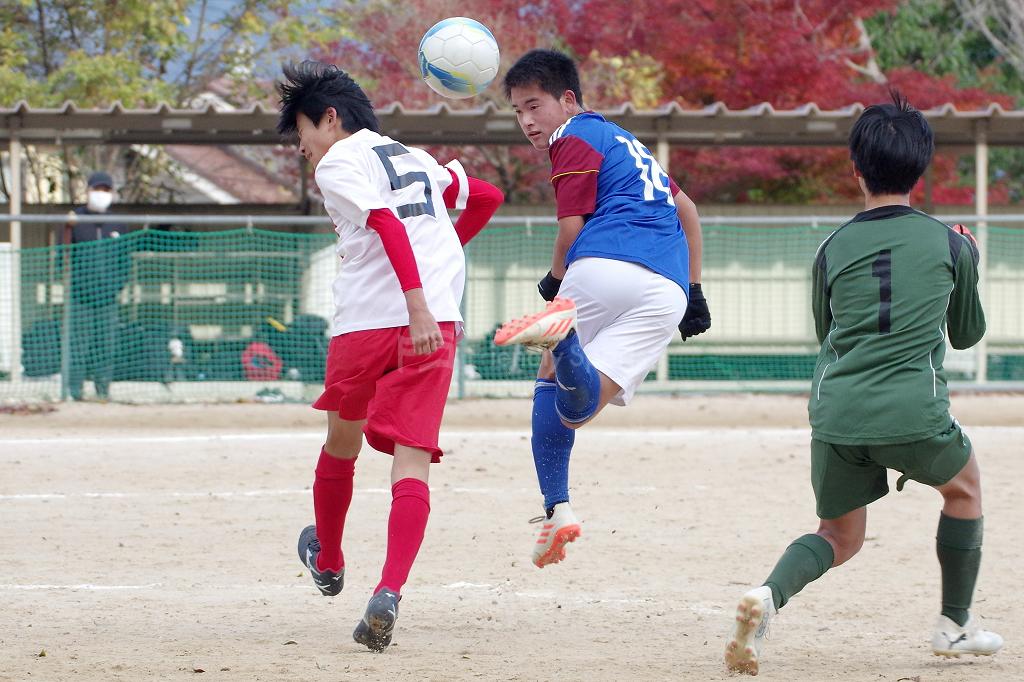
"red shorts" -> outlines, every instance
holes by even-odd
[[[438,446],[438,434],[452,378],[456,343],[455,322],[439,322],[444,345],[431,354],[415,355],[407,326],[354,332],[332,337],[328,352],[324,393],[312,404],[315,409],[337,412],[341,419],[352,421],[367,420],[363,430],[369,445],[376,450],[393,455],[396,443],[431,452],[433,462],[439,462],[443,453]]]

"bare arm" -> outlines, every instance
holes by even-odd
[[[677,213],[687,240],[689,255],[689,278],[691,283],[700,283],[702,275],[702,230],[696,205],[681,189],[674,197]]]
[[[568,251],[578,236],[584,225],[584,220],[582,216],[568,216],[558,219],[559,228],[554,247],[551,272],[554,277],[560,280],[564,278],[566,270],[565,261]]]
[[[422,287],[404,291],[409,317],[409,329],[415,352],[419,354],[428,354],[433,352],[444,345],[443,338],[440,329],[427,304]]]
[[[687,241],[689,261],[689,289],[688,304],[683,318],[679,325],[680,334],[683,341],[707,331],[711,325],[711,316],[701,287],[703,239],[700,221],[695,203],[680,189],[673,197],[681,224]]]

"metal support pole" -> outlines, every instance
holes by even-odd
[[[988,207],[988,165],[987,122],[980,119],[976,124],[976,182],[975,211],[978,217],[975,233],[980,254],[979,263],[979,294],[984,305],[988,298],[988,284],[990,275],[988,269],[988,227],[987,223]],[[975,381],[980,384],[987,383],[987,341],[984,336],[976,347],[976,372]]]
[[[10,224],[11,248],[11,289],[12,308],[11,331],[11,360],[10,377],[13,384],[20,383],[22,375],[22,338],[21,261],[22,238],[21,231],[21,222],[13,219]],[[10,157],[11,177],[10,210],[12,215],[19,216],[22,210],[21,163],[22,145],[17,135],[12,135],[10,142]]]
[[[467,339],[468,332],[467,301],[470,291],[470,261],[468,248],[465,252],[465,281],[463,297],[460,303],[460,311],[463,321],[463,335],[456,348],[456,361],[455,365],[457,388],[457,398],[462,399],[466,397],[466,367],[465,354],[469,345]]]
[[[929,164],[925,171],[924,180],[924,209],[925,213],[934,214],[934,164]]]
[[[659,164],[665,172],[665,173],[670,174],[670,146],[667,138],[663,135],[659,135],[657,142],[656,155]]]
[[[304,214],[308,214],[310,210],[309,187],[309,165],[305,157],[300,155],[299,160],[298,168],[300,183],[300,194],[298,204],[300,211]]]
[[[668,141],[664,134],[659,134],[656,145],[656,156],[659,164],[664,172],[671,177],[670,168],[670,146]],[[667,348],[659,360],[656,369],[656,380],[660,382],[664,382],[669,380],[670,373],[669,368],[669,353]]]

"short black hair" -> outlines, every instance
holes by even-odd
[[[277,130],[280,135],[291,135],[297,131],[297,114],[302,113],[318,126],[327,108],[332,107],[337,111],[343,129],[350,134],[363,129],[379,132],[380,127],[370,100],[360,87],[346,72],[334,65],[312,60],[306,60],[298,64],[285,64],[282,68],[286,81],[276,85],[280,98],[280,113]]]
[[[519,58],[513,66],[507,71],[503,81],[505,98],[511,98],[511,88],[533,85],[537,85],[540,89],[559,100],[566,90],[573,90],[578,104],[582,107],[582,95],[578,71],[575,62],[567,55],[556,50],[536,49],[528,52]]]
[[[873,105],[865,109],[852,128],[849,139],[851,158],[856,168],[863,177],[868,191],[875,195],[888,194],[909,194],[929,164],[934,154],[934,139],[932,129],[920,111],[911,106],[899,91],[894,89],[889,91],[894,103]]]

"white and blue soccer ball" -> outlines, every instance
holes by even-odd
[[[500,55],[497,43],[489,29],[477,21],[462,16],[441,20],[426,32],[419,45],[418,58],[422,77],[429,87],[440,95],[455,99],[467,98],[482,92],[494,79],[498,73]]]

